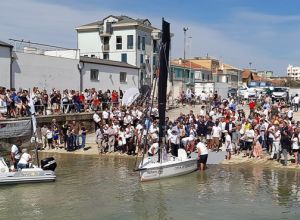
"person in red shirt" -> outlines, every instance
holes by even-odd
[[[115,107],[118,103],[118,93],[114,90],[113,90],[111,99],[112,99],[113,106]]]
[[[252,99],[249,103],[249,105],[250,113],[254,112],[256,105],[256,104]]]

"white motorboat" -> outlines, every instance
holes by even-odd
[[[148,157],[144,158],[140,164],[138,169],[140,173],[140,181],[147,181],[165,178],[171,177],[178,176],[190,173],[197,170],[197,158],[196,154],[192,154],[192,156],[188,158],[184,149],[178,149],[178,157],[174,157],[169,155],[162,159],[162,162],[158,162],[158,156]]]
[[[55,170],[56,166],[56,162],[53,157],[47,158],[41,161],[41,168],[34,166],[13,172],[10,172],[8,167],[3,157],[0,157],[0,185],[9,184],[31,183],[44,182],[50,182],[55,181],[56,177],[54,170]]]

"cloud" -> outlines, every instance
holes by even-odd
[[[238,19],[242,19],[246,21],[249,21],[253,23],[259,24],[263,23],[274,24],[278,24],[294,22],[299,22],[300,20],[300,16],[296,15],[273,15],[256,12],[251,11],[241,10],[242,11],[238,11],[235,13],[235,17]]]
[[[187,57],[192,56],[204,56],[208,54],[232,65],[241,68],[248,67],[251,61],[253,67],[259,70],[273,70],[277,73],[281,74],[285,74],[286,68],[289,63],[296,65],[300,57],[300,53],[295,46],[298,42],[299,31],[297,29],[286,32],[282,32],[282,28],[286,28],[289,24],[298,25],[296,24],[300,20],[300,16],[279,16],[259,13],[244,9],[228,15],[228,20],[207,23],[188,20],[183,17],[174,16],[170,12],[166,12],[165,17],[169,17],[168,21],[171,22],[171,27],[172,31],[175,35],[173,39],[171,53],[173,58],[178,57],[183,57],[183,27],[190,27],[187,36],[192,36],[192,48],[187,48]],[[43,43],[72,48],[76,47],[76,34],[74,27],[87,23],[96,21],[105,17],[110,14],[114,14],[118,15],[125,14],[135,18],[143,17],[148,17],[154,26],[160,27],[162,15],[144,10],[131,10],[123,11],[106,8],[100,6],[79,8],[66,5],[53,4],[48,1],[24,0],[25,1],[11,0],[9,1],[1,1],[0,6],[0,40],[6,40],[12,38],[28,40],[35,42]]]

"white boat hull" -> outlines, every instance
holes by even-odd
[[[139,165],[140,171],[140,180],[143,181],[147,181],[160,179],[165,178],[178,176],[190,173],[196,170],[197,170],[197,159],[195,158],[190,158],[185,160],[179,161],[181,160],[172,160],[164,162],[161,163],[157,162],[157,158],[151,158],[149,157],[144,159],[144,163]]]
[[[47,170],[43,170],[39,168],[30,168],[28,169],[24,169],[21,171],[0,173],[0,185],[13,184],[35,183],[42,182],[51,182],[55,181],[56,177],[55,173],[53,171]]]

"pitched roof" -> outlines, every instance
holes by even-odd
[[[75,29],[82,28],[90,26],[94,26],[95,25],[100,26],[104,24],[104,20],[110,17],[113,17],[119,20],[115,23],[117,24],[135,23],[133,22],[135,22],[139,24],[139,25],[143,25],[150,26],[148,27],[155,28],[151,26],[151,22],[147,19],[135,19],[125,15],[116,16],[114,15],[109,15],[102,20],[86,24],[80,26]],[[146,22],[147,21],[148,21],[150,25],[147,25]]]
[[[247,79],[252,76],[250,75],[252,74],[250,70],[244,70],[242,73],[242,79]]]
[[[204,67],[204,66],[197,64],[188,60],[182,61],[184,60],[173,60],[172,62],[171,60],[171,65],[184,68],[198,69],[198,70],[202,69],[203,70],[209,70],[209,69]]]
[[[105,65],[121,67],[135,69],[139,69],[138,67],[128,64],[124,62],[122,62],[110,60],[101,59],[97,58],[93,58],[89,57],[81,56],[80,59],[81,62],[86,63],[91,63]]]
[[[0,42],[0,46],[8,47],[12,48],[13,46],[5,42],[1,41]]]

